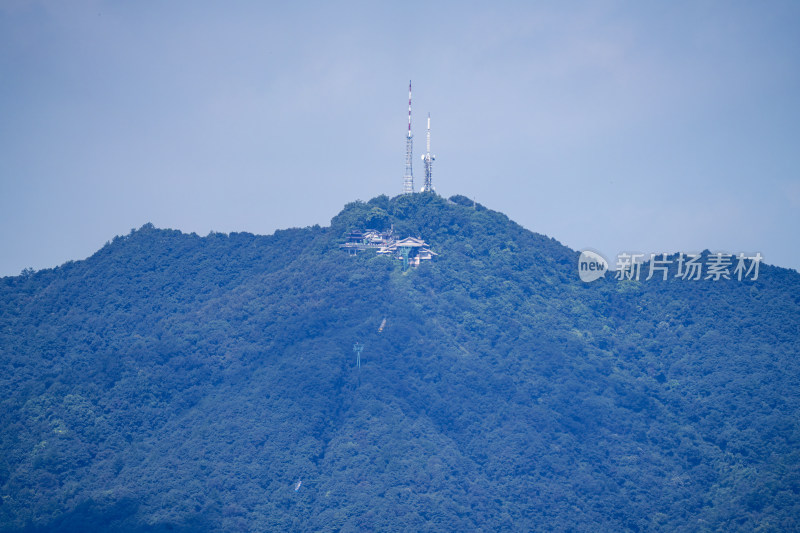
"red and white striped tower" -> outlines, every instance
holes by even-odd
[[[414,185],[412,165],[413,142],[411,128],[411,80],[409,83],[408,125],[408,129],[406,145],[406,167],[403,182],[403,190],[404,194],[412,194],[414,191]]]

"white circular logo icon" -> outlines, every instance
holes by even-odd
[[[580,255],[578,262],[578,272],[581,280],[588,283],[596,280],[605,275],[608,269],[608,264],[604,257],[598,253],[590,250],[583,250]]]

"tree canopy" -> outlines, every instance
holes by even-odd
[[[0,531],[344,531],[367,530],[691,531],[706,530],[787,531],[800,529],[800,274],[764,264],[757,280],[616,280],[612,275],[586,285],[577,276],[578,253],[460,195],[447,199],[427,193],[350,203],[325,227],[293,228],[262,237],[245,233],[198,235],[146,226],[113,240],[87,260],[0,281]],[[351,230],[393,228],[398,235],[422,237],[438,255],[418,268],[403,270],[401,262],[366,251],[351,257],[338,249]],[[358,369],[353,344],[363,345]]]

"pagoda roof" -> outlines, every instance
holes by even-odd
[[[429,245],[423,240],[412,237],[408,237],[401,240],[395,241],[395,245],[399,247],[425,247]]]

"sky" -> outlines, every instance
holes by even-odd
[[[23,268],[43,269],[90,256],[107,242],[147,223],[205,235],[212,231],[269,234],[281,228],[327,225],[347,202],[402,193],[407,122],[407,85],[413,83],[414,182],[421,187],[426,114],[431,113],[434,187],[441,196],[464,195],[574,249],[592,248],[612,260],[620,251],[645,253],[713,251],[762,255],[766,263],[800,270],[800,3],[795,1],[555,2],[164,2],[1,0],[0,5],[0,276],[18,275]]]

